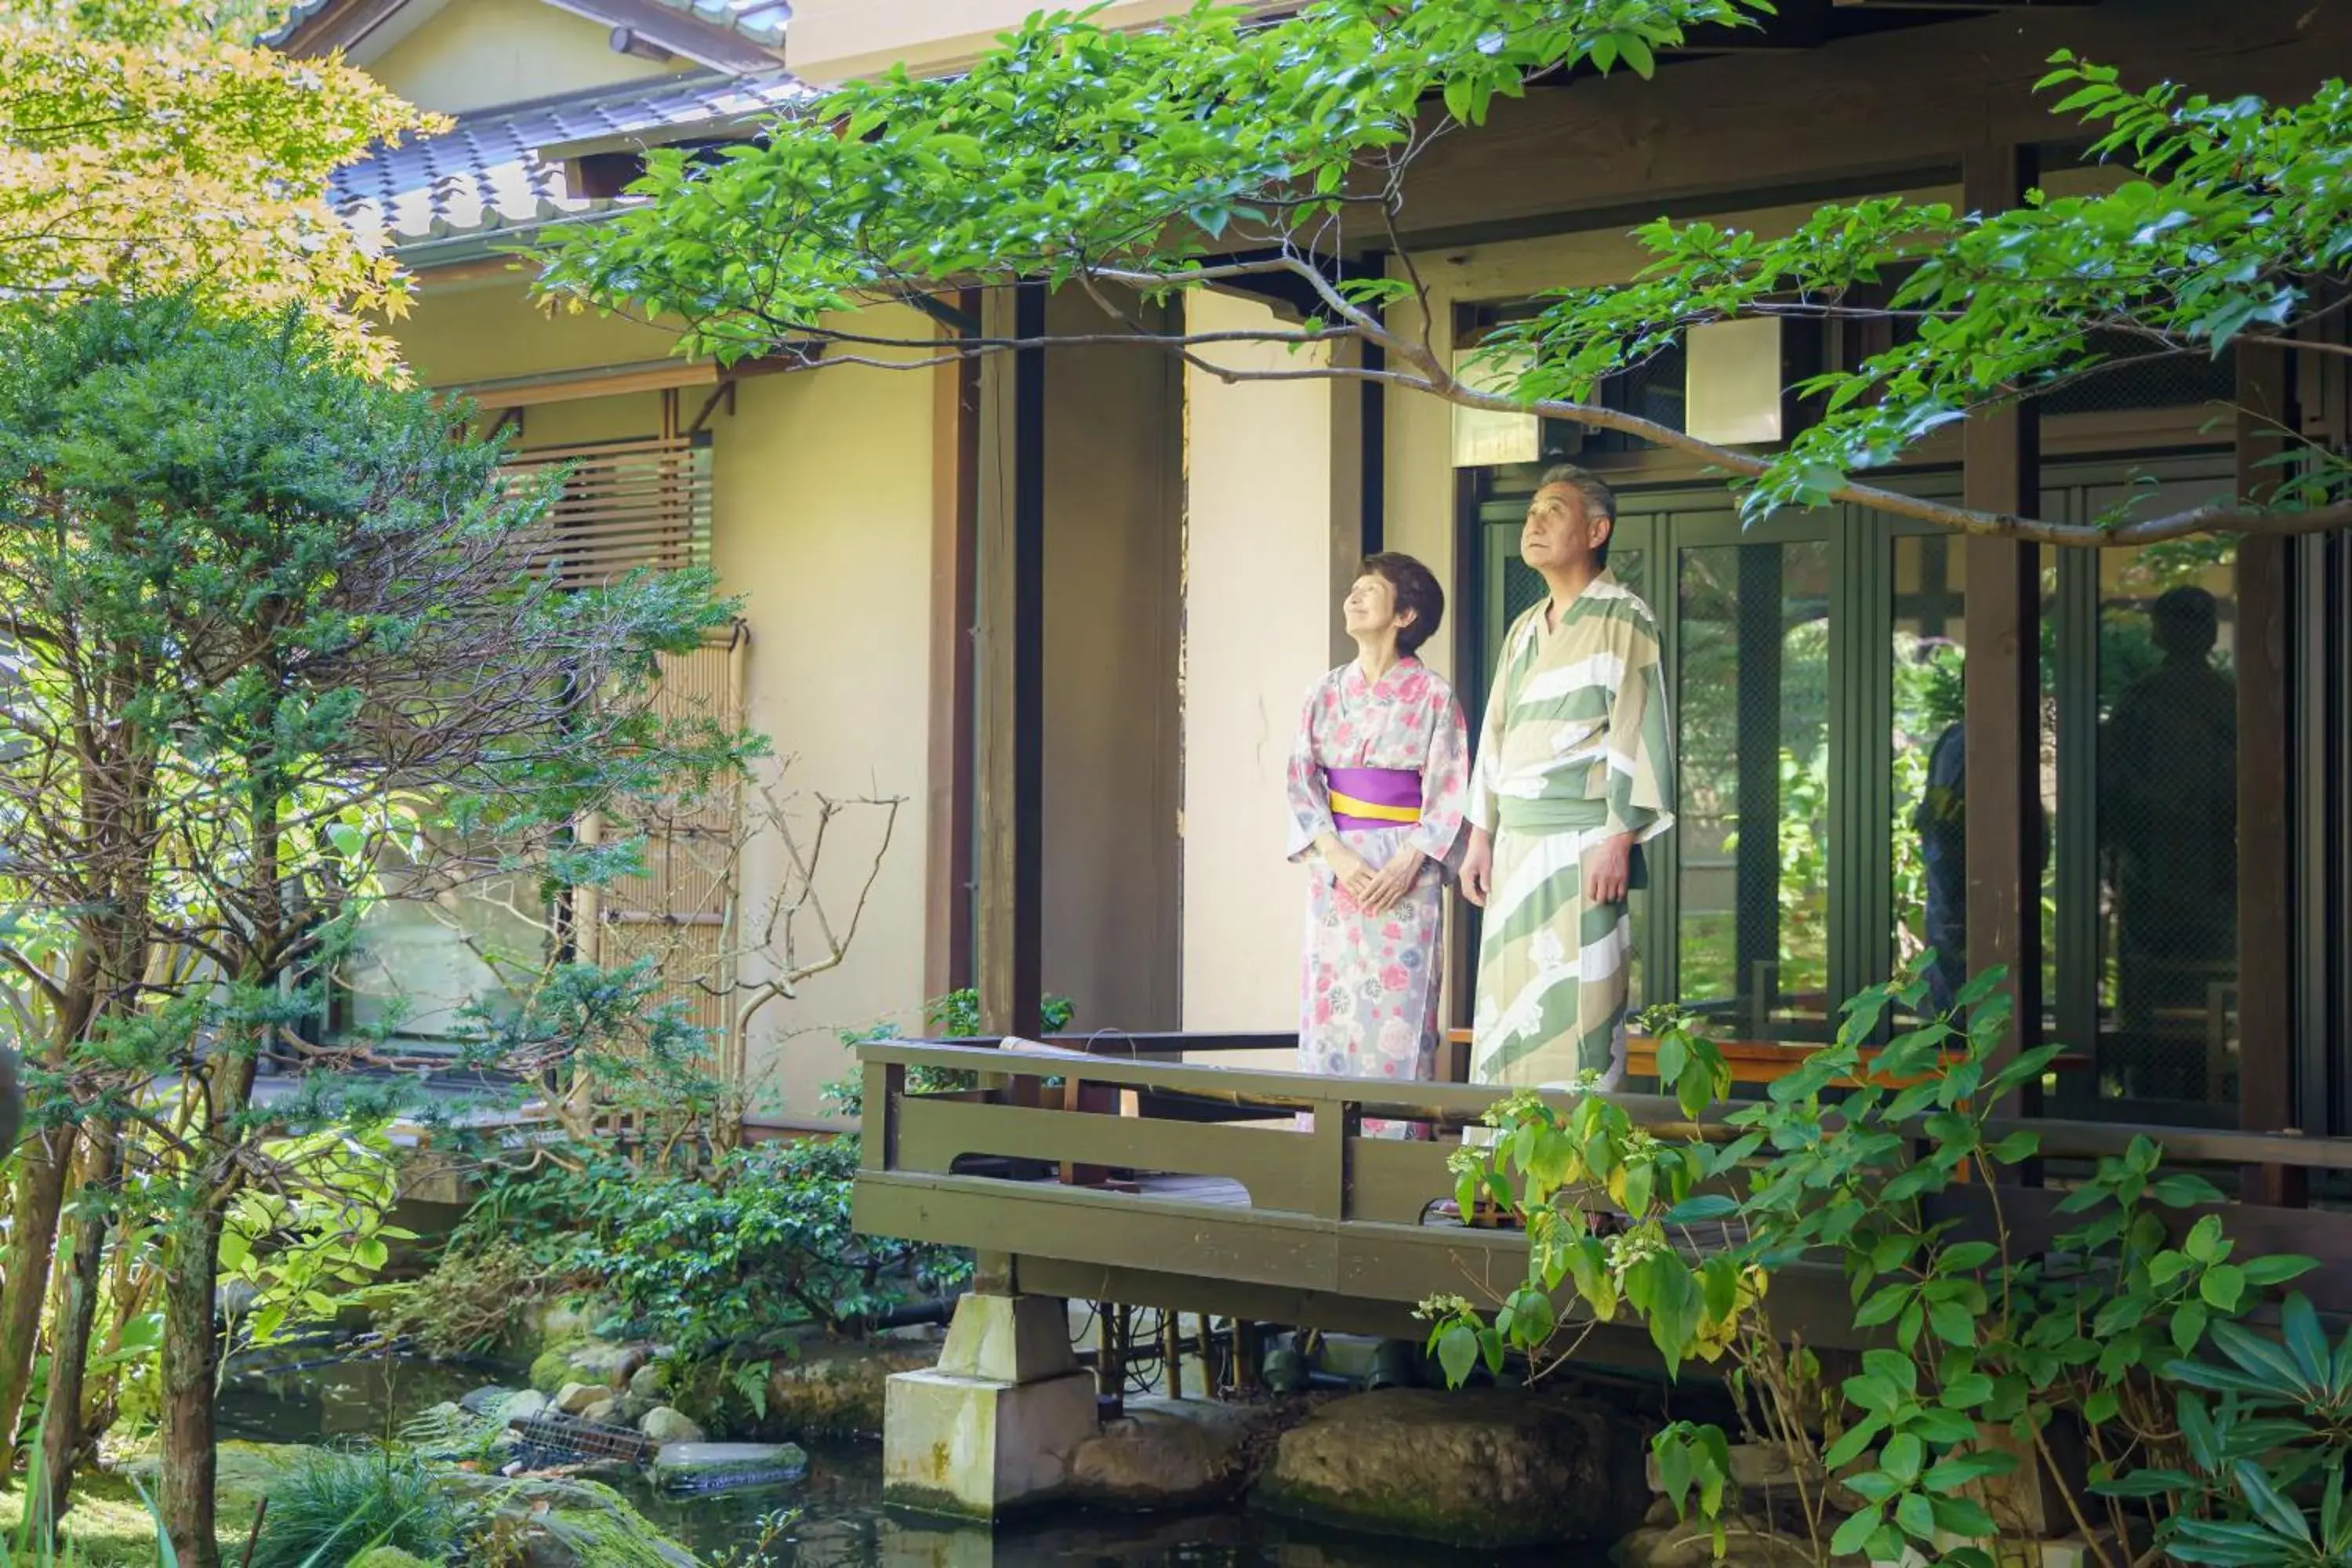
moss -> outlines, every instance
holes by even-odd
[[[348,1568],[435,1568],[432,1564],[404,1551],[392,1547],[377,1547],[364,1553],[351,1563]]]
[[[156,1521],[129,1478],[121,1475],[99,1474],[78,1480],[72,1504],[62,1524],[61,1538],[73,1554],[67,1559],[78,1568],[158,1568]],[[225,1490],[218,1504],[218,1545],[224,1562],[236,1562],[243,1552],[257,1500],[253,1496],[234,1497]],[[14,1542],[26,1492],[20,1486],[0,1494],[0,1541]]]
[[[530,1384],[532,1389],[551,1396],[567,1382],[574,1381],[570,1359],[572,1352],[585,1342],[573,1340],[544,1350],[531,1363],[530,1370]]]
[[[618,1493],[594,1483],[574,1483],[594,1495],[604,1512],[583,1510],[552,1510],[538,1517],[538,1522],[574,1550],[583,1568],[673,1568],[694,1560],[670,1542]]]

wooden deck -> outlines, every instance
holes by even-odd
[[[1515,1231],[1464,1226],[1451,1215],[1447,1154],[1499,1094],[1482,1087],[1318,1077],[1183,1062],[1183,1053],[1269,1047],[1268,1036],[1067,1041],[1045,1053],[969,1044],[873,1043],[857,1047],[865,1068],[864,1168],[856,1184],[856,1223],[859,1230],[972,1248],[996,1283],[1024,1291],[1362,1333],[1414,1335],[1413,1304],[1439,1293],[1497,1299],[1525,1279],[1526,1240]],[[2053,1166],[2120,1152],[2142,1132],[2160,1140],[2173,1163],[2352,1171],[2352,1141],[2036,1120]],[[2228,1223],[2242,1251],[2301,1251],[2322,1260],[2301,1285],[2321,1305],[2352,1311],[2352,1214],[2228,1205]],[[1824,1350],[1859,1350],[1875,1336],[1853,1330],[1847,1289],[1833,1266],[1796,1265],[1774,1281],[1775,1321]],[[2016,1245],[2043,1248],[2070,1223],[2055,1212],[2062,1188],[2000,1187],[1996,1196]],[[1645,1335],[1614,1329],[1594,1335],[1584,1352],[1623,1365],[1653,1360]],[[912,1068],[975,1071],[983,1088],[951,1093],[908,1093]],[[1970,1188],[1938,1200],[1963,1229],[1986,1234],[1992,1193]],[[1690,1131],[1678,1107],[1654,1095],[1612,1096],[1644,1125]],[[1364,1117],[1430,1122],[1438,1140],[1416,1142],[1361,1137]],[[2174,1216],[2183,1233],[2200,1215],[2193,1209]]]

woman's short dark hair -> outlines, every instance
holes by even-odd
[[[1379,576],[1391,585],[1397,612],[1412,611],[1412,620],[1398,631],[1399,652],[1407,655],[1414,654],[1438,629],[1444,609],[1444,595],[1433,574],[1420,560],[1402,552],[1386,552],[1368,556],[1361,563],[1360,574]]]

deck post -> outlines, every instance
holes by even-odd
[[[982,363],[978,549],[978,881],[975,957],[983,1027],[993,1034],[1034,1037],[1041,1034],[1045,501],[1045,370],[1043,347],[988,357]],[[1025,282],[1010,290],[992,290],[982,304],[984,330],[991,335],[1034,342],[1045,336],[1044,285]]]
[[[886,1502],[924,1512],[991,1521],[1057,1494],[1066,1482],[1072,1456],[1100,1426],[1095,1376],[1077,1364],[1070,1345],[1067,1302],[1053,1296],[972,1292],[960,1299],[937,1367],[895,1374],[887,1382],[885,1405],[884,1491]]]

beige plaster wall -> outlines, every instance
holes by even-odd
[[[455,0],[423,26],[367,62],[367,68],[389,88],[420,107],[455,114],[633,80],[663,77],[690,68],[690,62],[658,63],[615,52],[609,46],[610,28],[537,0]]]
[[[929,680],[929,574],[933,527],[931,373],[841,366],[809,374],[747,378],[738,388],[735,413],[713,412],[714,563],[723,592],[743,595],[751,640],[746,714],[790,766],[764,765],[805,837],[817,797],[905,797],[886,849],[881,813],[859,809],[836,819],[828,833],[817,892],[836,925],[848,918],[868,868],[880,867],[845,961],[761,1013],[749,1039],[752,1081],[793,1114],[815,1114],[819,1084],[846,1075],[850,1059],[835,1033],[887,1019],[912,1028],[921,1022]],[[420,382],[434,384],[648,360],[667,352],[667,334],[614,320],[537,314],[511,279],[428,291],[396,333]],[[658,429],[658,394],[641,393],[535,405],[525,412],[526,446],[638,436]],[[743,908],[758,916],[787,884],[785,846],[772,836],[755,842],[744,868]],[[929,327],[911,310],[870,311],[852,331],[920,336]],[[756,952],[743,958],[742,978],[756,983],[767,963]],[[692,387],[681,394],[688,418],[708,393]],[[803,960],[822,939],[803,926]]]
[[[1285,771],[1304,693],[1329,664],[1329,452],[1337,405],[1355,410],[1355,387],[1311,381],[1230,384],[1197,367],[1186,371],[1187,492],[1184,663],[1183,1027],[1205,1031],[1295,1028],[1306,873],[1285,859]],[[1187,327],[1199,332],[1277,328],[1274,311],[1255,300],[1203,292],[1187,299]],[[1216,348],[1215,363],[1234,369],[1287,369],[1300,362],[1283,349]]]

